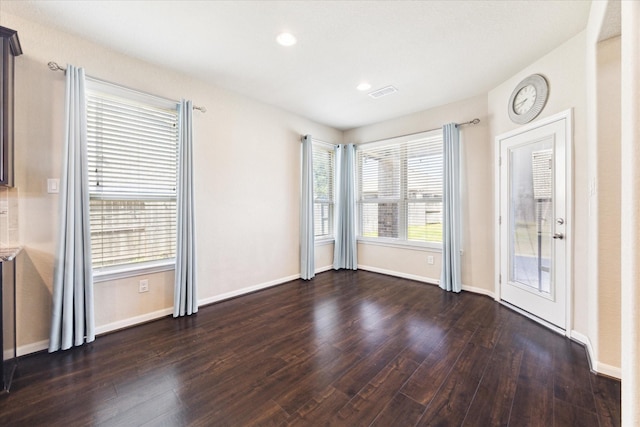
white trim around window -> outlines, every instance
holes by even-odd
[[[175,258],[157,261],[145,263],[131,264],[120,266],[108,267],[101,269],[97,269],[93,270],[93,279],[94,283],[104,282],[131,277],[139,276],[167,271],[175,271]]]
[[[325,245],[334,244],[335,242],[335,240],[333,236],[326,238],[315,239],[315,245],[317,246],[321,246]]]
[[[87,125],[92,261],[94,281],[98,282],[175,269],[177,155],[178,151],[178,119],[176,102],[93,79],[87,82]]]
[[[439,253],[442,252],[442,245],[437,243],[428,243],[409,241],[402,241],[394,239],[370,238],[361,236],[357,238],[357,242],[360,244],[398,248],[428,252],[435,252]]]
[[[357,145],[358,242],[387,246],[412,248],[421,248],[426,251],[440,250],[442,246],[442,130],[431,131]]]

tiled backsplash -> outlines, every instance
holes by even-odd
[[[18,217],[18,188],[0,187],[0,247],[15,247],[19,242]]]

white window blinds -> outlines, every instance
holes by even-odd
[[[314,236],[317,238],[328,238],[333,237],[334,194],[335,158],[335,150],[332,146],[322,143],[314,143],[313,148],[313,167],[314,189]]]
[[[397,241],[406,241],[442,243],[442,134],[440,130],[415,135],[410,138],[399,138],[385,141],[375,144],[358,146],[357,155],[359,235],[364,238],[385,239],[393,239]]]
[[[177,105],[172,102],[96,82],[90,82],[87,99],[88,160],[89,172],[92,261],[94,269],[170,259],[175,257],[176,235],[176,192],[178,137]]]

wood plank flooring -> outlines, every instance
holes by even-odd
[[[620,426],[620,382],[590,374],[584,348],[499,305],[490,298],[463,292],[458,295],[441,291],[438,287],[362,271],[332,271],[320,274],[311,282],[297,281],[202,308],[195,317],[176,319],[170,317],[100,337],[91,345],[52,354],[42,353],[22,358],[11,394],[0,399],[0,426],[248,426],[252,425],[297,426],[461,426]]]

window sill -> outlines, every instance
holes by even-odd
[[[315,246],[321,246],[325,245],[334,244],[335,241],[334,238],[322,238],[324,239],[319,239],[315,240]]]
[[[94,270],[93,275],[93,279],[94,283],[98,283],[125,278],[173,270],[175,269],[175,259],[171,259],[161,261],[137,264],[118,267],[110,267],[99,270]]]
[[[364,244],[378,246],[390,247],[411,250],[423,251],[428,252],[442,252],[442,245],[435,243],[422,243],[416,242],[387,240],[366,238],[358,237],[356,241],[360,244]]]

